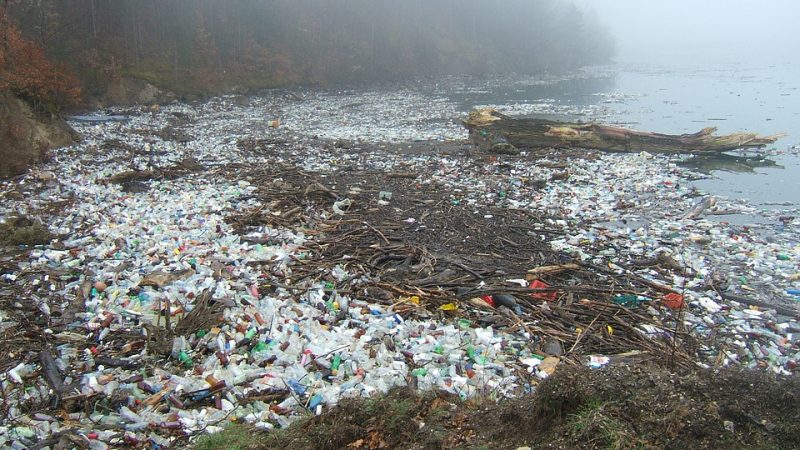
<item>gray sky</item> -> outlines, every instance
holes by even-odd
[[[577,4],[585,6],[596,13],[602,23],[606,24],[617,39],[618,47],[618,60],[622,62],[662,62],[666,63],[707,61],[716,62],[783,62],[800,60],[800,0],[577,0]]]

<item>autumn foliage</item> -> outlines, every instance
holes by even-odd
[[[494,73],[529,73],[569,70],[582,65],[608,62],[614,47],[608,32],[591,17],[568,0],[518,0],[486,1],[468,0],[150,0],[122,1],[70,0],[0,0],[0,11],[5,3],[10,19],[2,18],[5,58],[2,82],[25,97],[62,104],[76,99],[74,79],[50,61],[64,62],[77,74],[86,95],[102,98],[108,87],[126,78],[144,80],[186,98],[230,90],[247,90],[293,84],[326,84],[394,80],[410,77]]]
[[[42,112],[57,112],[64,107],[77,104],[81,98],[81,92],[77,78],[62,64],[55,64],[47,58],[43,49],[22,36],[19,29],[7,16],[4,8],[0,8],[0,92],[9,91],[27,101],[36,109]]]

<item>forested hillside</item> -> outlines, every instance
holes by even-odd
[[[30,45],[42,49],[51,60],[67,65],[80,80],[84,96],[99,96],[115,78],[132,76],[181,94],[208,94],[236,87],[246,89],[300,83],[321,84],[455,73],[472,73],[557,71],[608,60],[614,49],[609,35],[594,20],[567,1],[543,0],[223,0],[140,0],[118,1],[84,0],[0,0],[0,14],[9,16],[0,37],[4,43],[0,52],[8,54],[9,36],[16,37],[16,26]],[[18,60],[13,64],[2,64],[2,79],[14,78],[26,63]],[[52,68],[37,67],[41,72]]]

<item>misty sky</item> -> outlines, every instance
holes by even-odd
[[[800,60],[800,0],[578,0],[577,3],[593,10],[601,22],[606,24],[617,39],[618,51],[617,60],[621,62],[662,62],[666,63],[707,61],[714,62],[766,62],[779,63]]]

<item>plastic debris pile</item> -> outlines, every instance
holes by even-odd
[[[713,367],[735,364],[793,374],[800,358],[797,302],[800,219],[743,227],[685,217],[698,200],[687,181],[696,175],[666,157],[555,153],[545,157],[479,155],[458,141],[435,144],[384,144],[419,139],[464,139],[464,132],[446,120],[463,113],[447,99],[407,89],[360,93],[307,92],[301,101],[278,92],[245,101],[225,96],[197,106],[173,105],[154,110],[113,111],[131,120],[111,123],[75,122],[85,142],[54,152],[54,160],[26,176],[4,183],[0,218],[29,217],[42,221],[57,238],[42,246],[6,248],[0,260],[0,330],[3,346],[0,446],[15,448],[80,442],[95,449],[129,445],[170,446],[238,419],[263,428],[286,426],[302,414],[318,413],[348,396],[367,396],[404,383],[469,396],[509,397],[528,391],[564,363],[600,367],[618,360],[658,359],[671,354],[673,364]],[[747,204],[720,198],[716,207],[746,209]]]

